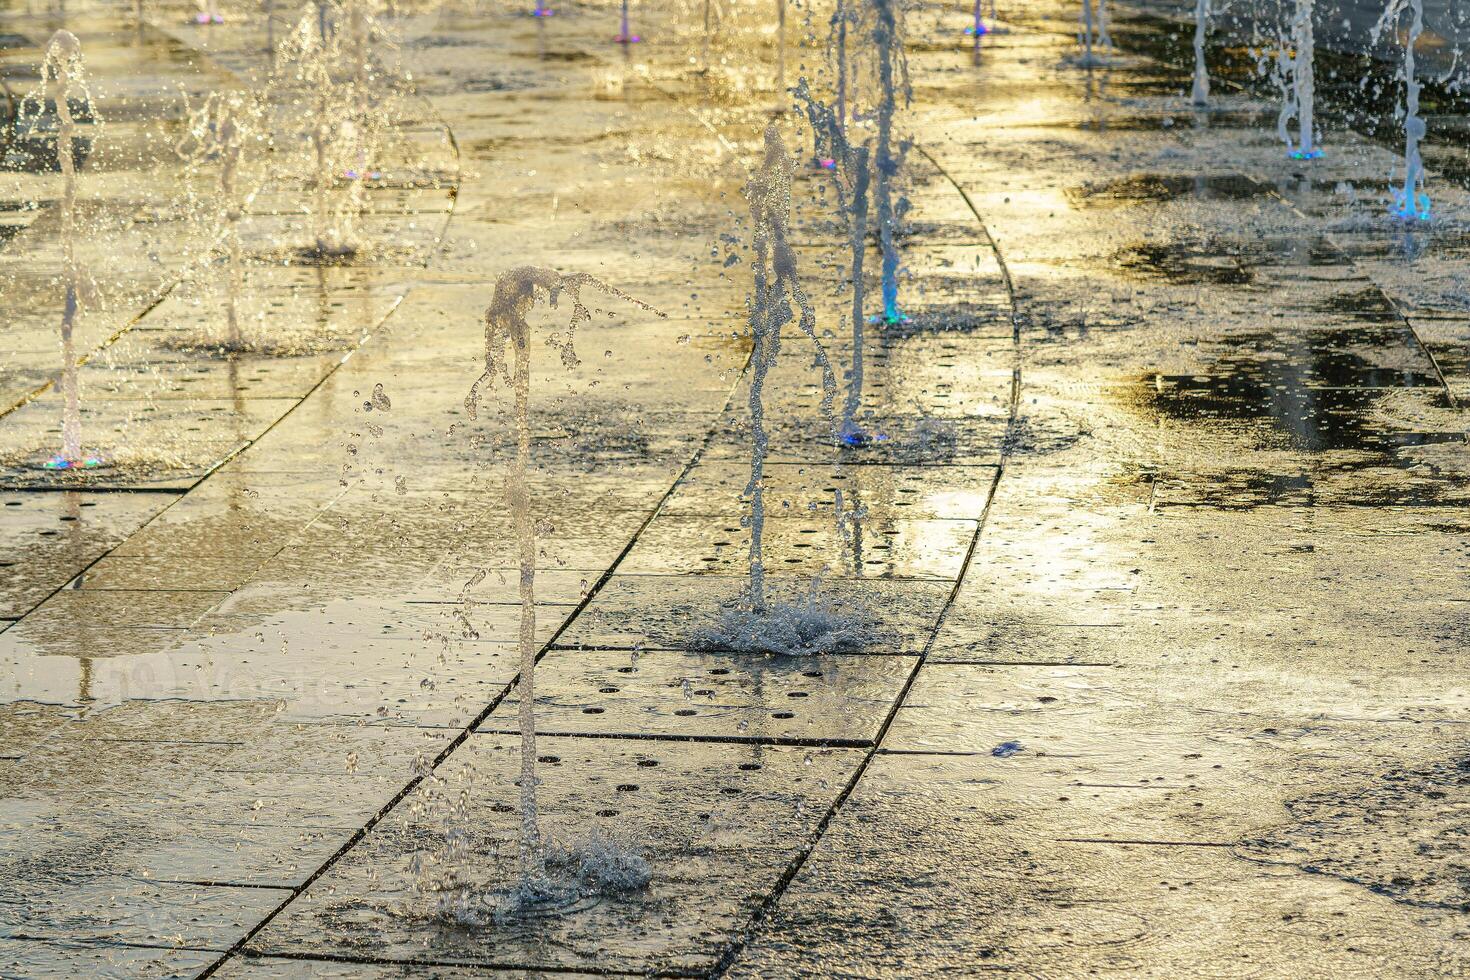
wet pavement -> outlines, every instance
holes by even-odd
[[[1189,110],[1183,69],[1125,47],[1092,72],[1070,63],[1073,10],[1042,3],[969,49],[963,9],[910,12],[911,134],[903,291],[911,322],[870,334],[865,425],[884,437],[834,458],[821,426],[810,344],[793,331],[766,385],[771,438],[766,546],[773,593],[798,597],[818,573],[833,600],[875,619],[858,648],[796,659],[732,652],[695,640],[742,586],[749,233],[740,195],[775,98],[773,40],[749,11],[728,15],[718,71],[698,72],[698,19],[640,10],[646,42],[626,55],[606,43],[616,11],[584,5],[538,21],[508,10],[448,7],[407,24],[400,54],[416,92],[397,112],[400,183],[369,196],[382,249],[333,267],[252,266],[252,294],[292,346],[227,356],[188,346],[214,307],[187,273],[186,249],[129,252],[146,271],[99,262],[124,295],[84,330],[86,433],[135,454],[68,484],[24,464],[52,441],[59,400],[46,387],[57,303],[34,256],[57,254],[46,209],[0,248],[17,331],[19,357],[0,368],[0,685],[0,975],[196,976],[725,975],[735,976],[1122,975],[1458,975],[1470,971],[1465,654],[1467,299],[1461,270],[1470,193],[1434,178],[1436,224],[1409,231],[1379,215],[1390,152],[1340,129],[1324,160],[1285,161],[1265,103],[1226,91],[1208,113]],[[469,420],[463,400],[483,366],[481,315],[495,274],[526,261],[596,274],[669,316],[618,303],[577,332],[574,368],[534,344],[532,508],[540,528],[536,593],[543,819],[558,839],[611,839],[650,860],[648,887],[522,918],[453,925],[430,916],[415,884],[452,839],[460,873],[491,888],[515,875],[518,574],[502,487],[514,441],[501,403]],[[168,91],[250,83],[263,67],[264,30],[186,25],[191,6],[150,4],[141,35],[121,8],[66,15],[90,52],[102,116],[161,126],[124,91],[180,114]],[[843,253],[818,174],[800,171],[793,232],[830,356],[847,362]],[[140,136],[123,210],[170,214],[173,159]],[[253,251],[269,258],[305,226],[286,182],[256,198]],[[4,78],[12,90],[57,17],[7,9]],[[866,512],[845,537],[831,516],[834,487]],[[100,143],[87,167],[125,166]]]

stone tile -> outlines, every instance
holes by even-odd
[[[84,628],[88,625],[130,628],[176,629],[190,626],[228,596],[228,591],[151,589],[135,591],[123,590],[88,590],[68,589],[56,593],[26,618],[25,628],[39,631]]]
[[[0,905],[0,931],[6,939],[22,937],[71,942],[83,941],[177,946],[221,950],[233,943],[248,927],[278,904],[283,896],[277,889],[190,885],[145,881],[128,876],[67,878],[63,875],[51,881],[30,881],[25,888],[11,892],[9,901]]]
[[[963,566],[978,525],[976,521],[854,518],[848,543],[828,510],[789,516],[766,524],[763,541],[766,567],[782,575],[802,575],[860,579],[930,579],[954,581]],[[750,536],[739,518],[676,517],[660,515],[651,522],[618,565],[620,575],[739,575],[748,568]]]
[[[218,953],[191,949],[174,949],[140,946],[129,946],[108,942],[91,943],[0,938],[0,969],[33,978],[50,980],[80,976],[111,976],[146,975],[164,980],[185,980],[196,975],[218,957]]]
[[[1378,899],[1346,882],[1274,864],[1243,861],[1224,848],[1105,844],[1051,840],[1046,811],[1058,808],[1036,799],[1032,819],[1009,823],[1003,813],[1010,800],[992,801],[994,788],[969,761],[950,760],[948,779],[923,769],[912,779],[913,756],[880,756],[822,839],[812,857],[733,965],[731,976],[826,976],[836,972],[914,975],[980,969],[1028,973],[1072,970],[1165,976],[1217,970],[1289,975],[1307,960],[1332,971],[1424,975],[1459,969],[1465,957],[1453,938],[1455,925],[1442,911],[1425,913]],[[1265,936],[1257,927],[1264,918],[1278,924]],[[891,914],[896,902],[908,910],[901,918]],[[1188,943],[1166,938],[1188,934]]]
[[[552,918],[508,920],[484,929],[445,931],[421,919],[391,914],[413,900],[410,861],[413,851],[437,847],[442,830],[414,822],[415,798],[410,798],[251,943],[252,953],[348,953],[380,960],[431,959],[442,964],[625,970],[708,970],[801,846],[801,841],[856,766],[858,754],[843,750],[783,749],[748,745],[668,744],[550,737],[540,739],[542,809],[549,833],[574,837],[589,832],[588,813],[601,812],[619,837],[649,856],[654,876],[644,891],[579,907]],[[513,876],[515,808],[500,802],[512,799],[520,749],[514,738],[479,734],[435,773],[449,794],[468,789],[473,839],[466,869],[471,879],[491,889]]]
[[[848,506],[863,506],[874,519],[973,519],[983,512],[994,482],[995,470],[985,466],[948,468],[871,465],[845,465],[839,470],[819,464],[769,464],[764,471],[769,520],[833,508],[834,491],[840,488]],[[741,500],[750,475],[749,463],[705,461],[694,467],[680,483],[660,510],[660,515],[738,518],[744,510]]]
[[[45,598],[122,541],[177,498],[171,494],[90,494],[0,492],[5,535],[0,540],[0,615],[17,618],[29,612]]]
[[[544,658],[536,670],[536,713],[538,730],[549,734],[581,734],[635,738],[676,738],[797,741],[849,744],[872,743],[917,662],[916,658],[832,655],[800,658],[659,651],[639,652],[555,650]],[[519,699],[515,689],[480,726],[481,731],[515,733]]]

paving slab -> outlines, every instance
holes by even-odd
[[[672,651],[555,650],[542,660],[536,673],[537,730],[552,734],[580,734],[597,737],[792,742],[850,745],[873,744],[917,663],[917,658],[831,655],[798,658]],[[480,725],[479,731],[510,733],[517,731],[518,689],[514,689]]]
[[[412,854],[443,839],[441,827],[416,823],[414,797],[408,800],[251,942],[250,952],[265,954],[325,952],[392,960],[431,959],[434,963],[559,969],[708,970],[728,941],[741,930],[766,889],[781,873],[858,763],[852,751],[546,737],[537,748],[548,760],[541,769],[543,809],[548,832],[573,838],[588,833],[587,813],[603,814],[594,825],[648,855],[654,875],[645,891],[592,903],[552,918],[512,920],[481,931],[447,928],[414,912]],[[478,734],[435,773],[448,792],[469,792],[471,879],[493,888],[514,874],[515,808],[501,802],[512,798],[520,751],[516,739]]]

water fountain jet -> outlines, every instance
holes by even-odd
[[[80,40],[65,29],[54,32],[45,49],[39,86],[23,103],[19,123],[34,119],[26,109],[34,104],[36,114],[43,112],[48,101],[55,107],[57,123],[55,142],[58,163],[64,181],[59,205],[63,259],[62,279],[64,291],[63,310],[59,328],[62,356],[60,387],[63,402],[61,451],[41,464],[45,469],[62,470],[95,468],[105,464],[98,455],[83,453],[81,441],[80,390],[74,332],[81,301],[83,272],[76,253],[78,233],[76,168],[78,137],[74,106],[95,121],[96,115],[86,83]]]
[[[262,107],[257,99],[241,93],[214,93],[191,116],[187,139],[177,149],[194,167],[214,158],[219,164],[218,180],[213,199],[220,243],[224,245],[227,268],[225,309],[226,331],[220,348],[228,352],[240,352],[248,349],[241,327],[240,303],[244,274],[240,225],[254,195],[253,189],[242,192],[239,185],[242,158],[247,144],[259,138]]]
[[[1205,55],[1205,44],[1208,18],[1210,13],[1209,0],[1196,0],[1195,9],[1195,27],[1193,43],[1195,60],[1191,99],[1193,105],[1202,108],[1208,106],[1210,94],[1210,84]]]
[[[1319,159],[1324,151],[1316,145],[1314,111],[1314,0],[1297,0],[1291,24],[1292,36],[1292,56],[1289,62],[1291,81],[1291,99],[1285,103],[1278,124],[1278,133],[1287,144],[1289,157],[1299,160]],[[1298,124],[1298,139],[1293,143],[1286,124],[1294,115]]]
[[[485,318],[485,368],[464,401],[471,419],[477,418],[481,396],[501,382],[513,390],[516,452],[505,486],[518,546],[520,615],[518,639],[520,666],[518,686],[521,751],[520,805],[520,894],[528,899],[548,892],[545,843],[539,825],[536,738],[534,709],[537,648],[536,638],[535,584],[537,541],[528,480],[531,448],[530,409],[530,327],[526,317],[542,294],[553,309],[563,295],[570,298],[574,307],[563,337],[548,340],[569,370],[579,362],[573,345],[577,326],[590,321],[594,311],[582,301],[581,291],[589,287],[656,313],[651,307],[586,274],[563,275],[545,268],[523,267],[508,271],[498,279]]]
[[[626,45],[639,42],[643,39],[631,31],[629,11],[629,0],[622,0],[621,4],[620,25],[619,33],[614,38],[615,43]]]
[[[1405,85],[1404,122],[1405,132],[1404,173],[1402,186],[1392,189],[1395,198],[1391,213],[1395,218],[1411,221],[1428,221],[1431,214],[1431,201],[1424,188],[1425,174],[1419,146],[1427,133],[1426,121],[1419,114],[1420,83],[1416,76],[1415,46],[1423,32],[1423,0],[1391,0],[1371,34],[1373,43],[1377,44],[1383,29],[1398,19],[1406,9],[1409,13],[1409,23],[1404,42],[1404,58],[1401,70]]]
[[[847,225],[852,293],[851,317],[853,349],[848,391],[844,403],[838,430],[839,439],[848,446],[864,445],[871,439],[857,423],[857,414],[861,404],[864,367],[864,340],[865,314],[864,266],[867,232],[870,145],[855,146],[850,143],[835,110],[814,100],[804,78],[797,87],[796,97],[804,106],[817,143],[817,153],[821,159],[834,161],[831,170],[839,208]]]
[[[874,162],[876,177],[874,194],[882,253],[881,295],[883,307],[880,321],[888,325],[897,325],[907,321],[898,304],[899,256],[895,240],[897,225],[906,202],[895,199],[894,183],[899,173],[907,145],[902,143],[895,147],[893,128],[899,91],[903,93],[906,105],[909,94],[907,67],[896,0],[872,0],[874,14],[873,37],[878,70],[879,102],[876,108],[877,136]]]

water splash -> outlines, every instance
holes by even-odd
[[[798,85],[795,97],[804,105],[816,141],[819,158],[833,161],[831,171],[839,208],[847,225],[852,289],[851,317],[853,348],[848,390],[843,406],[838,432],[839,439],[848,446],[864,445],[871,439],[857,423],[857,414],[861,406],[864,372],[864,339],[865,315],[864,264],[867,236],[870,145],[855,146],[850,143],[836,110],[819,102],[811,96],[807,83],[804,78]]]
[[[760,611],[738,602],[723,607],[716,625],[695,630],[690,637],[691,646],[698,650],[750,653],[771,653],[789,656],[811,656],[860,650],[870,646],[880,638],[864,607],[851,596],[828,596],[821,591],[820,582],[814,582],[804,595],[792,601],[771,601]]]
[[[1391,0],[1370,34],[1376,46],[1384,29],[1396,21],[1407,10],[1410,16],[1404,43],[1404,58],[1401,71],[1405,86],[1404,120],[1405,136],[1404,176],[1402,186],[1393,190],[1395,200],[1391,212],[1395,218],[1412,221],[1428,221],[1431,214],[1431,201],[1424,188],[1425,174],[1419,146],[1427,133],[1427,124],[1419,114],[1420,83],[1416,76],[1415,47],[1424,29],[1422,0]]]
[[[1095,67],[1104,63],[1094,52],[1094,47],[1098,42],[1093,4],[1092,0],[1083,0],[1080,18],[1080,29],[1077,42],[1083,47],[1083,54],[1079,64],[1083,67]]]
[[[506,272],[497,280],[491,302],[485,313],[485,368],[464,401],[471,419],[476,418],[481,397],[498,383],[508,384],[513,392],[517,450],[505,488],[518,544],[520,616],[519,633],[520,670],[518,688],[521,747],[521,822],[520,855],[523,887],[534,893],[547,878],[546,853],[539,825],[536,788],[535,675],[537,648],[535,637],[536,618],[534,592],[537,530],[532,514],[528,479],[531,445],[530,412],[530,327],[526,317],[542,294],[553,309],[563,295],[572,299],[573,310],[564,332],[548,338],[548,345],[558,350],[563,365],[570,370],[579,363],[574,346],[576,327],[591,320],[593,310],[581,300],[582,289],[592,288],[654,312],[651,307],[586,274],[563,275],[545,268],[521,267]]]
[[[879,102],[876,108],[877,136],[874,161],[877,179],[874,194],[882,251],[881,293],[883,305],[882,322],[893,326],[907,321],[898,304],[899,255],[895,241],[897,225],[906,202],[896,201],[894,188],[907,148],[907,143],[896,144],[892,130],[900,91],[907,106],[910,93],[907,64],[903,46],[902,26],[897,0],[872,0],[874,19],[872,34],[877,62],[879,89]]]
[[[1209,104],[1210,92],[1210,83],[1205,53],[1205,42],[1210,9],[1209,0],[1196,0],[1195,9],[1195,29],[1193,43],[1195,61],[1191,100],[1196,107],[1204,107]]]
[[[302,119],[302,135],[308,157],[303,178],[311,187],[312,242],[300,254],[314,261],[339,261],[359,252],[355,223],[365,204],[365,183],[377,172],[372,163],[383,132],[391,122],[393,81],[374,52],[389,41],[368,0],[344,0],[340,4],[319,0],[314,11],[303,16],[277,51],[271,74],[271,101],[295,109]]]
[[[220,346],[231,353],[246,350],[246,343],[241,326],[240,305],[244,276],[240,224],[255,194],[255,188],[242,190],[239,183],[242,160],[247,145],[262,138],[263,105],[248,93],[212,93],[191,113],[187,130],[176,150],[194,169],[212,160],[219,165],[217,185],[211,201],[214,221],[218,231],[217,243],[224,246],[227,266],[225,281],[225,308],[226,330]]]
[[[468,856],[470,835],[456,825],[446,832],[446,846],[441,859],[446,866],[431,873],[422,859],[418,868],[417,891],[431,895],[430,918],[457,926],[476,928],[569,909],[590,898],[628,893],[645,888],[652,876],[645,857],[605,837],[595,836],[569,844],[548,840],[545,847],[545,875],[532,879],[523,878],[510,887],[484,888],[460,878],[457,867]]]
[[[60,385],[63,402],[61,451],[41,466],[52,470],[94,468],[104,464],[99,456],[83,454],[81,442],[80,388],[74,331],[81,301],[83,272],[76,253],[78,230],[76,161],[78,149],[77,114],[94,121],[98,118],[87,85],[80,40],[66,29],[54,32],[45,49],[38,88],[23,101],[17,126],[36,126],[48,103],[54,106],[56,117],[55,147],[63,184],[59,205],[63,259],[64,303],[59,329],[62,354]]]
[[[752,428],[751,476],[744,493],[750,498],[749,581],[745,598],[750,612],[758,616],[766,612],[765,570],[763,557],[764,503],[764,465],[769,446],[763,403],[764,383],[780,352],[782,327],[793,320],[792,303],[800,312],[797,325],[812,343],[822,375],[823,393],[820,409],[836,440],[836,425],[832,414],[837,388],[831,364],[817,336],[814,310],[797,277],[796,255],[789,242],[788,230],[791,207],[792,161],[774,123],[765,129],[765,157],[745,188],[753,220],[755,257],[752,263],[754,286],[750,318],[753,342],[751,361],[753,368],[748,401]]]

